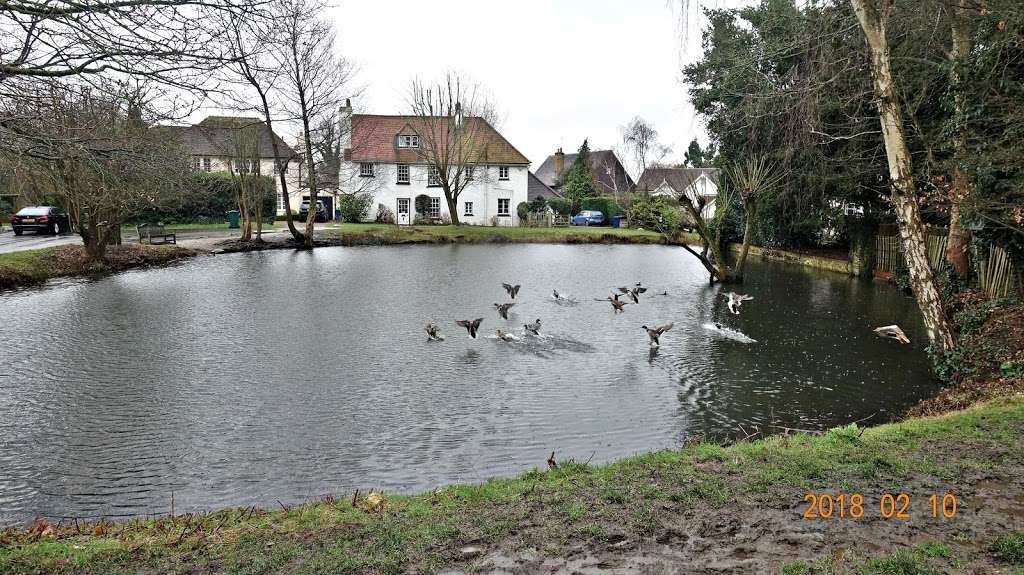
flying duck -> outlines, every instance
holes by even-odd
[[[673,322],[670,322],[661,326],[650,328],[645,325],[641,326],[647,333],[650,339],[650,344],[652,347],[656,347],[660,345],[659,338],[661,334],[669,330],[674,326]]]
[[[428,323],[425,328],[425,330],[428,335],[428,341],[444,341],[444,336],[439,332],[437,324],[432,323]]]
[[[466,328],[471,338],[476,338],[478,330],[483,318],[479,318],[472,320],[456,320],[456,325]]]
[[[515,299],[521,286],[518,284],[513,286],[507,283],[503,283],[502,285],[509,295],[513,300]]]
[[[613,308],[613,313],[622,313],[624,310],[624,306],[630,302],[624,301],[620,301],[616,296],[607,298],[607,299],[611,304]]]
[[[506,303],[502,304],[494,303],[494,305],[500,317],[507,320],[509,319],[508,314],[508,310],[516,303]]]
[[[526,331],[531,333],[534,335],[539,335],[539,330],[541,326],[541,319],[538,318],[534,323],[530,324],[524,324],[523,328],[524,327]]]
[[[743,301],[754,300],[753,296],[742,294],[738,294],[731,291],[723,295],[728,298],[727,308],[734,314],[739,315],[740,313],[739,309]]]
[[[909,339],[898,325],[894,324],[892,325],[879,327],[874,329],[873,332],[880,337],[890,338],[895,339],[903,344],[911,343]]]

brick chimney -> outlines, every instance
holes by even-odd
[[[555,171],[556,179],[560,180],[564,171],[565,165],[564,153],[561,147],[559,147],[554,155],[555,165]]]
[[[352,119],[353,109],[350,99],[346,97],[344,105],[340,107],[338,121],[341,151],[343,158],[347,158],[351,154],[352,142]]]

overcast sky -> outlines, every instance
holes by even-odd
[[[673,147],[672,158],[679,159],[693,137],[706,141],[703,127],[693,112],[680,79],[681,63],[699,55],[699,33],[691,31],[685,47],[681,41],[677,0],[522,0],[503,2],[475,0],[343,0],[332,10],[342,53],[359,67],[359,80],[367,89],[355,107],[365,113],[387,114],[406,113],[408,86],[412,78],[438,79],[448,70],[465,73],[487,88],[498,105],[503,119],[500,131],[529,158],[535,170],[559,145],[572,152],[588,137],[592,149],[608,148],[620,142],[620,127],[639,114],[655,126],[663,143]],[[715,5],[727,0],[703,0],[703,5]]]

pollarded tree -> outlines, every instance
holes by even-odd
[[[754,227],[759,209],[782,179],[783,175],[765,156],[749,156],[744,160],[729,164],[725,170],[728,182],[738,194],[744,209],[744,230],[741,251],[736,263],[733,275],[733,280],[742,281],[746,262],[754,232]]]

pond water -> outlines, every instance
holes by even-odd
[[[792,266],[754,262],[742,290],[753,295],[738,316],[729,314],[719,287],[708,287],[702,267],[681,249],[663,246],[460,245],[321,249],[311,253],[281,251],[198,258],[180,265],[0,295],[0,524],[22,523],[36,517],[120,517],[169,511],[172,491],[178,512],[230,506],[293,504],[313,497],[370,488],[402,492],[520,472],[543,464],[553,449],[557,458],[602,461],[673,445],[694,437],[720,438],[774,425],[817,430],[871,416],[877,423],[937,389],[928,372],[923,330],[913,300],[886,286]],[[639,282],[650,290],[617,316],[604,298],[611,288]],[[508,343],[492,337],[497,327],[523,334],[522,324],[542,318],[541,336]],[[507,301],[501,282],[523,284],[509,322],[498,318],[492,303]],[[913,341],[907,346],[873,336],[871,327],[899,323]],[[676,323],[653,354],[641,325]],[[453,320],[482,317],[481,337],[473,341]],[[429,343],[422,327],[430,320],[439,323],[447,341]],[[556,304],[551,289],[577,297],[578,305]],[[711,329],[717,321],[730,331]]]

